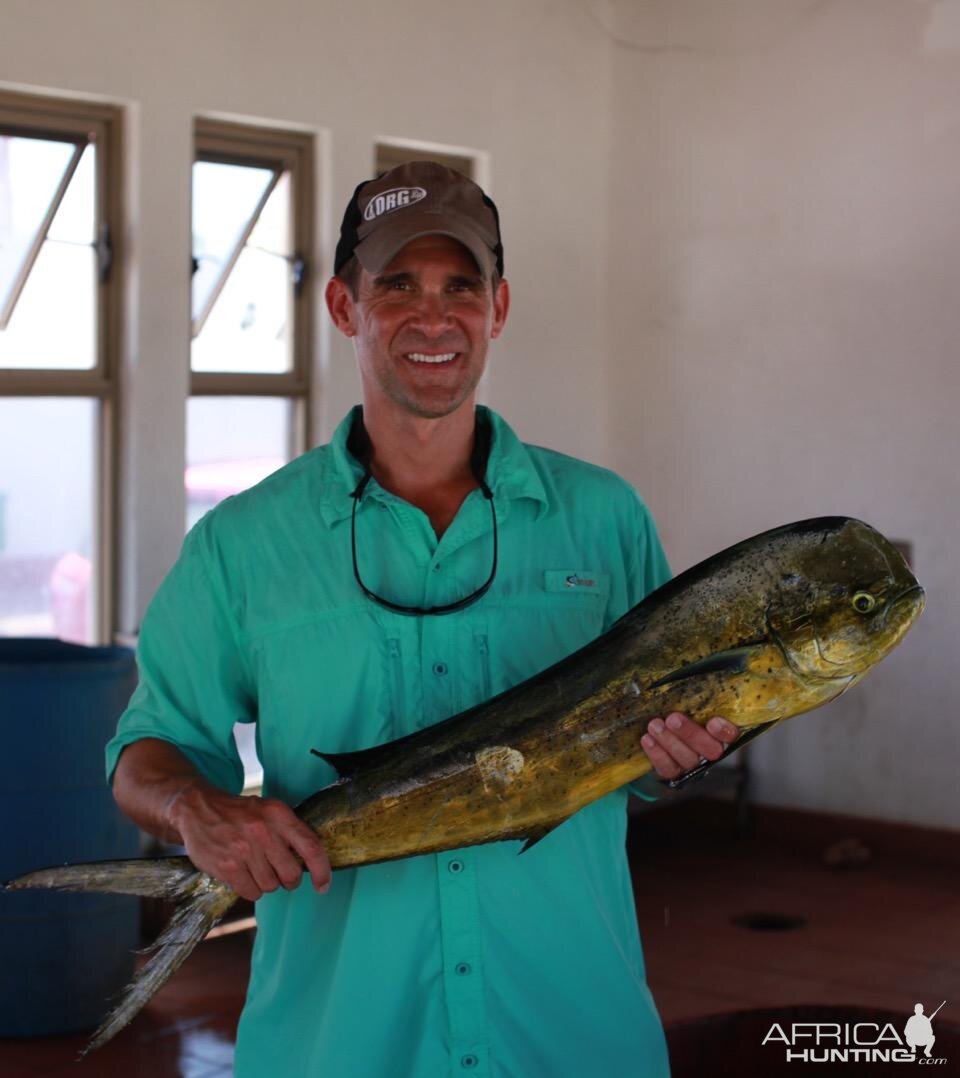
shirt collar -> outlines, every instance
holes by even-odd
[[[526,448],[506,421],[494,411],[483,406],[477,406],[488,418],[491,429],[491,444],[486,473],[487,482],[493,491],[496,502],[503,503],[522,498],[529,498],[538,502],[538,515],[547,509],[548,501],[547,493]],[[362,406],[356,404],[338,425],[330,442],[326,483],[320,511],[329,527],[351,516],[353,507],[352,493],[364,475],[364,467],[346,446],[355,420],[362,417]]]

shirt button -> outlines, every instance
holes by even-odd
[[[440,571],[441,567],[442,566],[438,563],[433,566],[433,571],[436,572]]]
[[[458,860],[453,860],[448,863],[448,869],[452,874],[457,874],[463,871],[465,867],[462,861]]]
[[[469,1069],[475,1067],[479,1061],[475,1055],[469,1054],[463,1056],[461,1059],[461,1065],[465,1068]]]
[[[455,968],[456,973],[460,975],[466,975],[471,972],[471,968],[470,964],[464,962],[460,962]]]
[[[447,674],[448,668],[446,664],[442,662],[438,662],[433,665],[433,673],[438,676],[443,676]]]

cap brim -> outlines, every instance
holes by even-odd
[[[404,213],[391,220],[380,223],[374,232],[354,247],[354,253],[364,269],[371,273],[380,273],[406,244],[422,236],[431,235],[446,235],[462,243],[472,255],[484,277],[491,277],[496,267],[496,257],[480,233],[470,222],[447,213]]]

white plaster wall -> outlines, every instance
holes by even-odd
[[[129,106],[131,341],[124,390],[123,568],[121,629],[132,630],[182,541],[184,401],[187,390],[191,125],[195,114],[211,114],[305,128],[317,132],[322,211],[317,230],[323,271],[313,279],[319,294],[330,270],[342,208],[359,179],[372,174],[373,146],[379,137],[405,138],[469,148],[483,154],[490,190],[499,205],[505,234],[506,271],[514,290],[514,307],[506,333],[494,350],[486,398],[530,439],[596,460],[604,453],[604,411],[602,287],[609,99],[609,43],[576,0],[491,0],[481,5],[415,0],[404,3],[276,0],[170,0],[163,4],[132,4],[116,0],[6,0],[0,11],[0,80],[7,87],[89,94]],[[325,315],[318,330],[317,435],[323,440],[359,393],[350,346],[332,336]]]
[[[760,801],[953,828],[960,824],[956,776],[960,753],[955,689],[960,610],[956,544],[960,498],[960,212],[960,4],[892,0],[733,0],[720,6],[710,0],[617,0],[590,8],[615,36],[607,307],[610,336],[610,461],[641,488],[654,509],[675,569],[681,569],[741,538],[791,520],[836,513],[858,516],[914,545],[916,573],[928,591],[928,610],[898,651],[851,694],[758,742],[753,752]]]

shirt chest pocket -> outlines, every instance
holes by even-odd
[[[539,576],[539,586],[497,602],[489,611],[486,638],[487,654],[482,654],[480,659],[489,661],[489,682],[492,693],[498,693],[534,675],[571,654],[600,635],[603,631],[610,586],[609,574],[578,567],[545,570]]]

